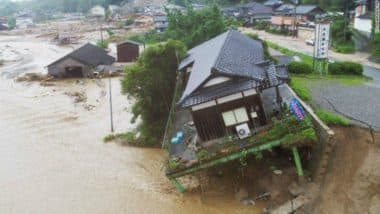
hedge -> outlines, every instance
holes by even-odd
[[[360,64],[346,61],[344,62],[336,62],[329,64],[329,68],[328,70],[330,74],[337,75],[345,74],[346,75],[356,75],[361,76],[363,72],[363,66]]]
[[[305,74],[310,73],[312,72],[312,68],[308,63],[302,62],[293,62],[295,61],[288,63],[288,70],[290,73],[299,74]]]

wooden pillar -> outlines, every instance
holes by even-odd
[[[304,175],[301,162],[299,154],[298,149],[295,145],[294,147],[292,147],[293,158],[296,166],[297,173],[299,177],[303,177]]]

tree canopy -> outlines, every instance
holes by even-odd
[[[126,68],[124,77],[122,80],[122,91],[135,98],[136,101],[132,109],[133,114],[132,123],[140,115],[143,122],[137,128],[141,135],[143,141],[149,145],[154,145],[158,143],[163,136],[166,122],[169,114],[174,93],[177,74],[178,61],[185,55],[186,49],[184,45],[179,41],[169,40],[168,42],[155,45],[148,48],[142,53],[135,64]]]
[[[183,13],[177,10],[167,10],[167,15],[169,23],[168,28],[166,32],[167,37],[172,39],[179,40],[183,42],[190,48],[214,37],[225,31],[230,27],[236,26],[237,23],[230,19],[223,17],[223,16],[218,6],[214,5],[210,5],[201,10],[194,10],[191,6],[187,6],[187,11]]]

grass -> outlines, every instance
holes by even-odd
[[[305,54],[285,48],[271,42],[267,41],[267,43],[269,47],[274,49],[286,55],[296,56],[300,57],[301,60],[306,63],[312,66],[313,62],[313,58],[310,56],[306,54]]]
[[[301,99],[305,101],[310,101],[312,98],[311,94],[307,86],[307,81],[304,81],[304,79],[295,77],[293,77],[290,83],[290,86]]]
[[[351,125],[349,120],[346,118],[331,112],[323,110],[320,110],[316,112],[317,116],[324,122],[328,125],[334,125],[345,126],[349,126]]]
[[[304,85],[309,85],[310,82],[323,81],[331,81],[342,84],[347,86],[351,86],[360,85],[366,82],[371,80],[372,79],[364,76],[344,75],[322,75],[314,73],[309,73],[311,74],[292,74],[292,79],[296,79],[300,82],[305,82]]]

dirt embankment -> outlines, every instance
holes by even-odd
[[[335,133],[336,145],[331,157],[330,167],[321,189],[321,195],[313,205],[313,213],[366,213],[375,214],[380,212],[380,134],[375,134],[375,142],[372,141],[372,137],[368,130],[352,127],[348,128],[334,128]]]

